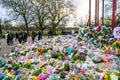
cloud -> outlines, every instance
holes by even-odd
[[[8,19],[9,17],[7,14],[7,9],[3,8],[5,7],[0,6],[0,18],[4,19]]]

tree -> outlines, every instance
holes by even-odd
[[[2,34],[2,30],[1,19],[0,20],[0,34]]]
[[[112,17],[112,0],[106,0],[104,1],[105,5],[105,18],[107,18],[111,17],[112,19],[111,15]]]
[[[71,2],[70,0],[46,0],[47,6],[49,13],[49,22],[51,25],[51,29],[54,35],[55,35],[56,28],[59,26],[60,22],[64,21],[63,20],[74,12],[74,7]]]
[[[13,20],[17,20],[19,18],[23,20],[24,21],[27,32],[29,35],[29,26],[28,26],[31,22],[35,16],[35,14],[34,16],[32,10],[33,8],[32,7],[31,0],[1,0],[1,4],[4,5],[2,6],[7,8],[10,9],[10,14],[12,14],[13,18]]]
[[[5,20],[3,23],[5,31],[6,30],[12,30],[12,26],[13,27],[10,21],[9,20]]]
[[[34,0],[32,3],[34,7],[34,11],[33,11],[36,16],[34,20],[34,25],[36,25],[39,30],[43,31],[46,27],[47,26],[46,22],[48,18],[48,14],[49,14],[48,10],[46,6],[46,1],[44,0]]]

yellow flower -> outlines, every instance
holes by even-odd
[[[108,78],[107,71],[105,70],[103,70],[104,74],[104,79],[108,80]]]
[[[50,48],[47,53],[49,53],[50,55],[51,51]]]
[[[104,79],[108,79],[108,75],[106,74],[104,74]]]
[[[100,52],[104,53],[105,51],[104,50],[100,50]]]
[[[13,78],[16,76],[12,74],[11,75],[10,73],[10,77]]]
[[[32,76],[33,80],[38,80],[38,77],[36,76]]]
[[[116,75],[120,75],[120,72],[115,72],[114,74]]]
[[[24,49],[23,51],[20,52],[24,54],[25,54],[25,53]]]
[[[109,50],[109,46],[108,47],[107,45],[106,50]]]
[[[77,78],[75,77],[72,78],[75,80],[77,80]]]
[[[28,61],[24,64],[30,65],[31,63],[32,62]]]
[[[77,63],[80,61],[78,60],[74,61]]]
[[[43,67],[42,69],[41,67],[42,72],[45,73],[46,71],[47,70]]]
[[[7,76],[8,72],[9,74],[9,70],[6,69],[5,71]]]
[[[16,64],[18,63],[14,60],[13,63]]]
[[[110,47],[110,50],[112,50],[112,47]]]

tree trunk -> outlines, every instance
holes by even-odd
[[[52,26],[52,34],[53,36],[56,35],[56,25],[54,23]]]
[[[113,3],[112,8],[112,26],[115,27],[116,23],[116,7],[117,3],[116,5],[116,0],[112,0],[112,5]]]
[[[88,26],[91,26],[91,0],[89,0],[89,17],[88,22]]]
[[[104,0],[102,0],[102,25],[104,25]]]
[[[0,19],[0,34],[2,34],[2,30],[1,21]]]
[[[24,17],[25,24],[27,33],[29,36],[29,30],[28,23],[26,17]]]
[[[0,34],[2,34],[2,27],[0,23]]]
[[[95,0],[95,26],[98,26],[99,24],[99,0]]]

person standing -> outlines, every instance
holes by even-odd
[[[27,42],[27,38],[28,38],[27,32],[23,33],[25,34],[25,42]]]
[[[13,45],[13,39],[14,35],[10,32],[7,37],[8,41],[8,45],[11,46]]]
[[[42,34],[40,30],[38,33],[38,40],[42,40]]]
[[[6,37],[7,45],[9,45],[9,35],[8,37],[9,33],[8,31],[6,34]]]
[[[23,34],[23,42],[27,42],[27,33],[25,32],[21,33]]]
[[[16,41],[18,38],[18,33],[16,31],[15,36]]]
[[[48,38],[52,37],[52,31],[51,29],[48,33]]]
[[[21,44],[23,39],[23,33],[21,31],[18,35],[18,40],[19,44]]]
[[[35,31],[32,31],[32,41],[34,41],[36,36],[36,35]]]

